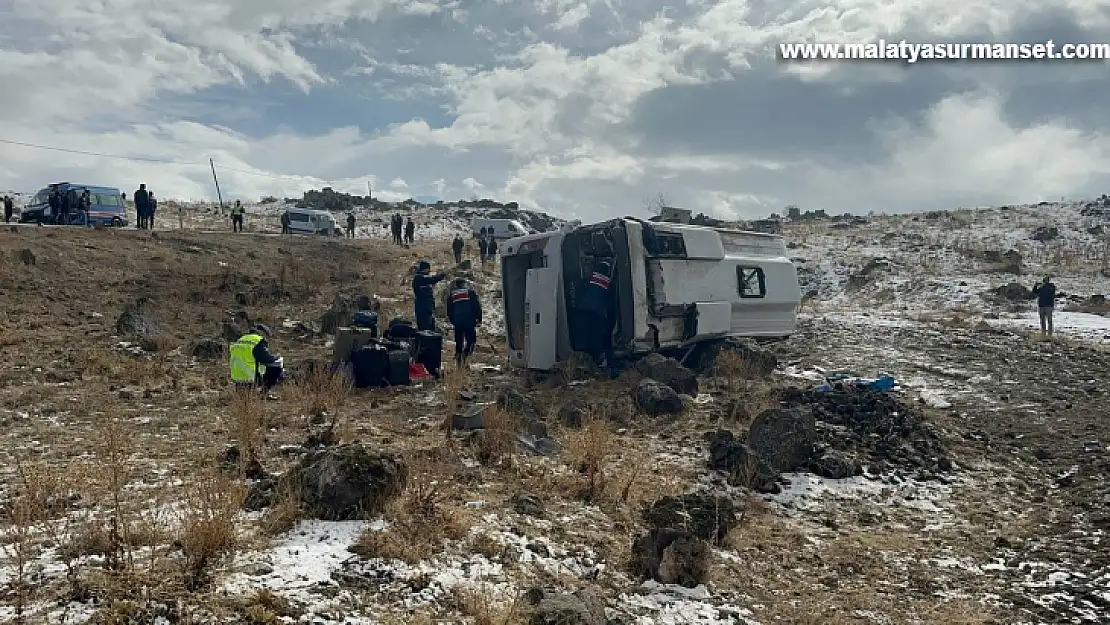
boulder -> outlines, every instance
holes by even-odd
[[[708,543],[687,532],[666,528],[654,528],[633,541],[631,564],[632,571],[642,579],[650,579],[666,584],[675,584],[691,588],[705,582],[709,573],[712,552]]]
[[[227,347],[225,343],[214,339],[201,339],[194,344],[191,350],[191,355],[200,360],[214,360],[222,357],[225,353]]]
[[[126,307],[117,319],[115,327],[117,335],[121,336],[143,338],[150,338],[163,334],[164,326],[159,316],[153,309],[153,303],[149,298],[141,297]]]
[[[772,469],[776,472],[788,472],[804,466],[814,454],[814,445],[817,441],[816,420],[812,409],[806,406],[799,406],[794,408],[784,409],[777,408],[767,410],[758,415],[749,428],[745,441],[748,448]]]
[[[1037,228],[1036,228],[1030,237],[1033,240],[1041,242],[1046,242],[1051,241],[1059,237],[1060,233],[1058,227],[1046,226],[1042,226]]]
[[[751,488],[762,493],[776,493],[781,490],[777,483],[778,475],[767,463],[763,461],[742,442],[735,437],[731,431],[719,430],[706,435],[710,445],[710,453],[709,468],[725,472],[731,485]]]
[[[643,376],[665,384],[679,394],[684,394],[694,396],[698,394],[699,387],[696,374],[672,358],[668,358],[656,352],[643,358],[636,363],[635,369]]]
[[[308,454],[291,472],[289,479],[295,484],[305,511],[310,517],[326,520],[349,520],[379,513],[386,503],[400,494],[407,484],[408,468],[400,458],[367,449],[358,442]]]
[[[679,496],[670,496],[657,500],[644,510],[644,518],[652,527],[673,529],[690,533],[698,538],[720,544],[738,521],[735,507],[730,499],[697,493],[689,493]]]
[[[600,599],[592,593],[584,590],[569,594],[547,594],[539,590],[537,600],[533,608],[530,621],[531,625],[605,625],[607,621],[604,605]]]
[[[677,414],[683,410],[684,404],[680,395],[671,387],[653,379],[644,378],[633,390],[633,398],[639,408],[649,415]]]
[[[995,295],[1000,299],[1007,301],[1016,302],[1031,300],[1034,296],[1032,290],[1019,283],[1012,282],[1005,285],[998,287],[994,290]]]
[[[543,501],[537,496],[533,494],[525,492],[518,492],[511,497],[510,502],[514,510],[520,514],[537,518],[545,518],[546,512]]]
[[[862,465],[857,461],[842,454],[834,452],[826,452],[821,456],[810,461],[809,466],[810,471],[819,476],[831,479],[841,479],[863,475]]]

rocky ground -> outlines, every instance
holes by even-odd
[[[575,366],[542,378],[506,370],[495,315],[471,370],[405,388],[355,391],[300,364],[331,357],[330,331],[362,303],[375,301],[386,318],[408,309],[407,270],[419,256],[444,266],[446,243],[433,240],[404,251],[367,240],[337,241],[180,232],[156,233],[26,228],[0,235],[0,279],[5,286],[0,349],[0,419],[4,470],[0,619],[38,623],[531,623],[1017,623],[1104,622],[1110,597],[1110,572],[1102,544],[1107,502],[1106,359],[1099,341],[1080,334],[1046,341],[983,310],[889,310],[865,300],[808,308],[796,336],[765,351],[740,344],[723,351],[714,370],[698,376],[663,358],[646,359],[606,382]],[[235,398],[226,390],[223,347],[247,322],[262,321],[277,329],[276,348],[301,376],[269,402]],[[890,393],[818,386],[836,370],[870,377],[889,372],[900,384]],[[495,272],[468,270],[492,310],[498,307]],[[455,413],[481,414],[483,429],[447,432]]]

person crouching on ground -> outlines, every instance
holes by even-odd
[[[475,348],[476,340],[476,330],[482,321],[482,310],[477,293],[469,286],[464,278],[460,277],[455,279],[454,283],[446,304],[447,315],[454,327],[455,353],[456,364],[460,367],[464,365]]]
[[[1053,314],[1056,295],[1056,286],[1050,280],[1050,276],[1045,275],[1041,284],[1037,285],[1033,288],[1033,293],[1037,296],[1040,327],[1043,335],[1053,335]]]
[[[414,309],[418,330],[434,331],[436,327],[435,318],[435,302],[433,286],[446,278],[445,273],[430,274],[430,263],[424,259],[418,262],[412,283],[414,294]]]
[[[282,377],[282,360],[270,352],[267,338],[272,335],[269,327],[263,324],[257,324],[253,331],[242,336],[229,347],[229,363],[231,380],[238,389],[260,389],[268,391],[279,383]]]

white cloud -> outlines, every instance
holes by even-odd
[[[749,132],[723,147],[660,141],[670,125],[713,124],[706,137],[746,127],[743,115],[711,116],[730,102],[682,95],[700,93],[695,86],[734,83],[741,94],[761,89],[769,51],[777,42],[812,39],[833,41],[895,36],[913,39],[1006,37],[1053,17],[1093,29],[1110,27],[1110,0],[975,0],[771,0],[633,4],[608,0],[460,1],[404,0],[262,0],[174,2],[167,0],[9,0],[11,11],[0,18],[0,139],[163,161],[139,162],[0,144],[0,188],[31,190],[56,179],[80,179],[132,188],[145,181],[162,196],[214,197],[208,158],[215,160],[222,187],[234,197],[291,196],[320,185],[364,194],[368,179],[379,198],[487,196],[566,214],[605,216],[637,212],[644,197],[665,191],[675,203],[722,215],[766,214],[790,202],[836,210],[895,210],[965,202],[1010,202],[1093,192],[1110,183],[1109,118],[1079,107],[1098,95],[1060,103],[1032,123],[1013,113],[1028,102],[1010,96],[998,76],[1023,70],[999,65],[963,73],[964,83],[932,87],[935,71],[863,64],[808,73],[805,80],[868,93],[880,83],[897,80],[907,93],[920,94],[922,113],[875,99],[872,124],[853,135],[821,132],[844,127],[844,116],[823,100],[771,102],[771,109],[803,108],[828,123],[815,124],[811,143],[823,149],[801,157],[771,153]],[[667,113],[648,123],[644,106],[651,100],[665,100]],[[1089,89],[1110,96],[1110,77],[1091,78]],[[1024,87],[1043,78],[1022,73]],[[782,126],[783,142],[799,139]],[[1059,74],[1079,71],[1061,64]]]

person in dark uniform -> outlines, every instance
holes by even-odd
[[[464,245],[463,239],[457,233],[452,242],[452,250],[456,265],[462,262],[462,257]]]
[[[4,219],[5,223],[10,223],[14,212],[14,202],[10,196],[5,196],[3,199],[3,203]]]
[[[355,233],[356,219],[353,212],[348,214],[347,219],[347,238],[355,238]]]
[[[417,330],[425,330],[432,331],[436,330],[435,315],[435,300],[433,287],[447,277],[444,273],[430,274],[430,263],[424,259],[418,262],[416,272],[413,278],[414,304]]]
[[[596,365],[604,366],[613,371],[616,363],[613,353],[612,334],[615,321],[615,299],[612,287],[612,259],[608,257],[598,257],[595,261],[593,271],[583,282],[578,303],[579,327],[585,335],[586,350],[593,358]]]
[[[446,304],[448,318],[454,327],[455,353],[456,364],[460,366],[464,365],[474,349],[476,342],[476,329],[482,322],[482,310],[477,293],[469,286],[464,278],[460,277],[455,279],[454,283]]]
[[[56,189],[49,195],[48,204],[50,211],[50,222],[55,223],[60,215],[62,203],[61,193]]]

